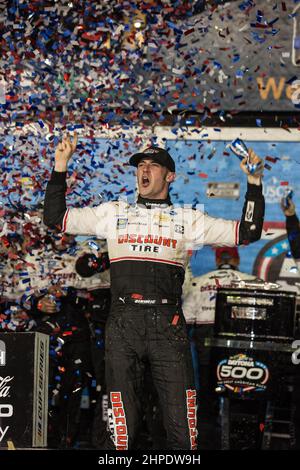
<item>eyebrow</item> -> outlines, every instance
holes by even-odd
[[[138,165],[143,162],[149,161],[150,163],[154,163],[160,165],[159,163],[152,159],[143,159],[139,161]]]

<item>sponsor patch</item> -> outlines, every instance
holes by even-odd
[[[117,229],[119,229],[126,228],[126,227],[128,223],[128,219],[126,218],[118,218],[117,221]]]
[[[126,417],[121,392],[111,392],[110,394],[111,410],[109,410],[108,415],[109,422],[112,433],[112,438],[115,444],[116,450],[128,450],[128,432],[127,428]]]
[[[182,225],[175,224],[175,229],[174,229],[176,233],[183,234],[184,234],[184,226]]]

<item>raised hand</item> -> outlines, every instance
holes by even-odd
[[[76,150],[77,142],[78,138],[76,133],[74,133],[74,137],[71,141],[69,134],[66,134],[58,145],[55,151],[55,171],[62,172],[67,171],[67,168],[68,162],[71,157],[75,151]]]

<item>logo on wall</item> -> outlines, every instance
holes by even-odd
[[[0,366],[5,366],[6,364],[6,348],[5,344],[1,339],[0,342]]]
[[[266,182],[263,191],[266,203],[273,204],[278,204],[281,202],[282,198],[286,196],[286,191],[287,187],[286,186],[282,186],[280,185],[280,181],[277,177],[273,176],[270,181]]]
[[[254,264],[253,274],[267,282],[279,282],[292,285],[299,281],[299,274],[295,262],[290,253],[289,243],[286,234],[283,234],[273,239],[262,248],[258,254]]]
[[[220,361],[217,367],[217,383],[220,390],[221,391],[229,390],[235,393],[239,393],[240,394],[252,391],[259,392],[265,391],[269,377],[269,371],[266,365],[244,354],[241,353],[224,359]]]

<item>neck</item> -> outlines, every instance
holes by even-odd
[[[162,206],[167,206],[172,205],[172,203],[169,195],[164,199],[159,199],[145,198],[140,195],[138,195],[137,203],[140,204],[142,204],[149,208],[153,207]]]

